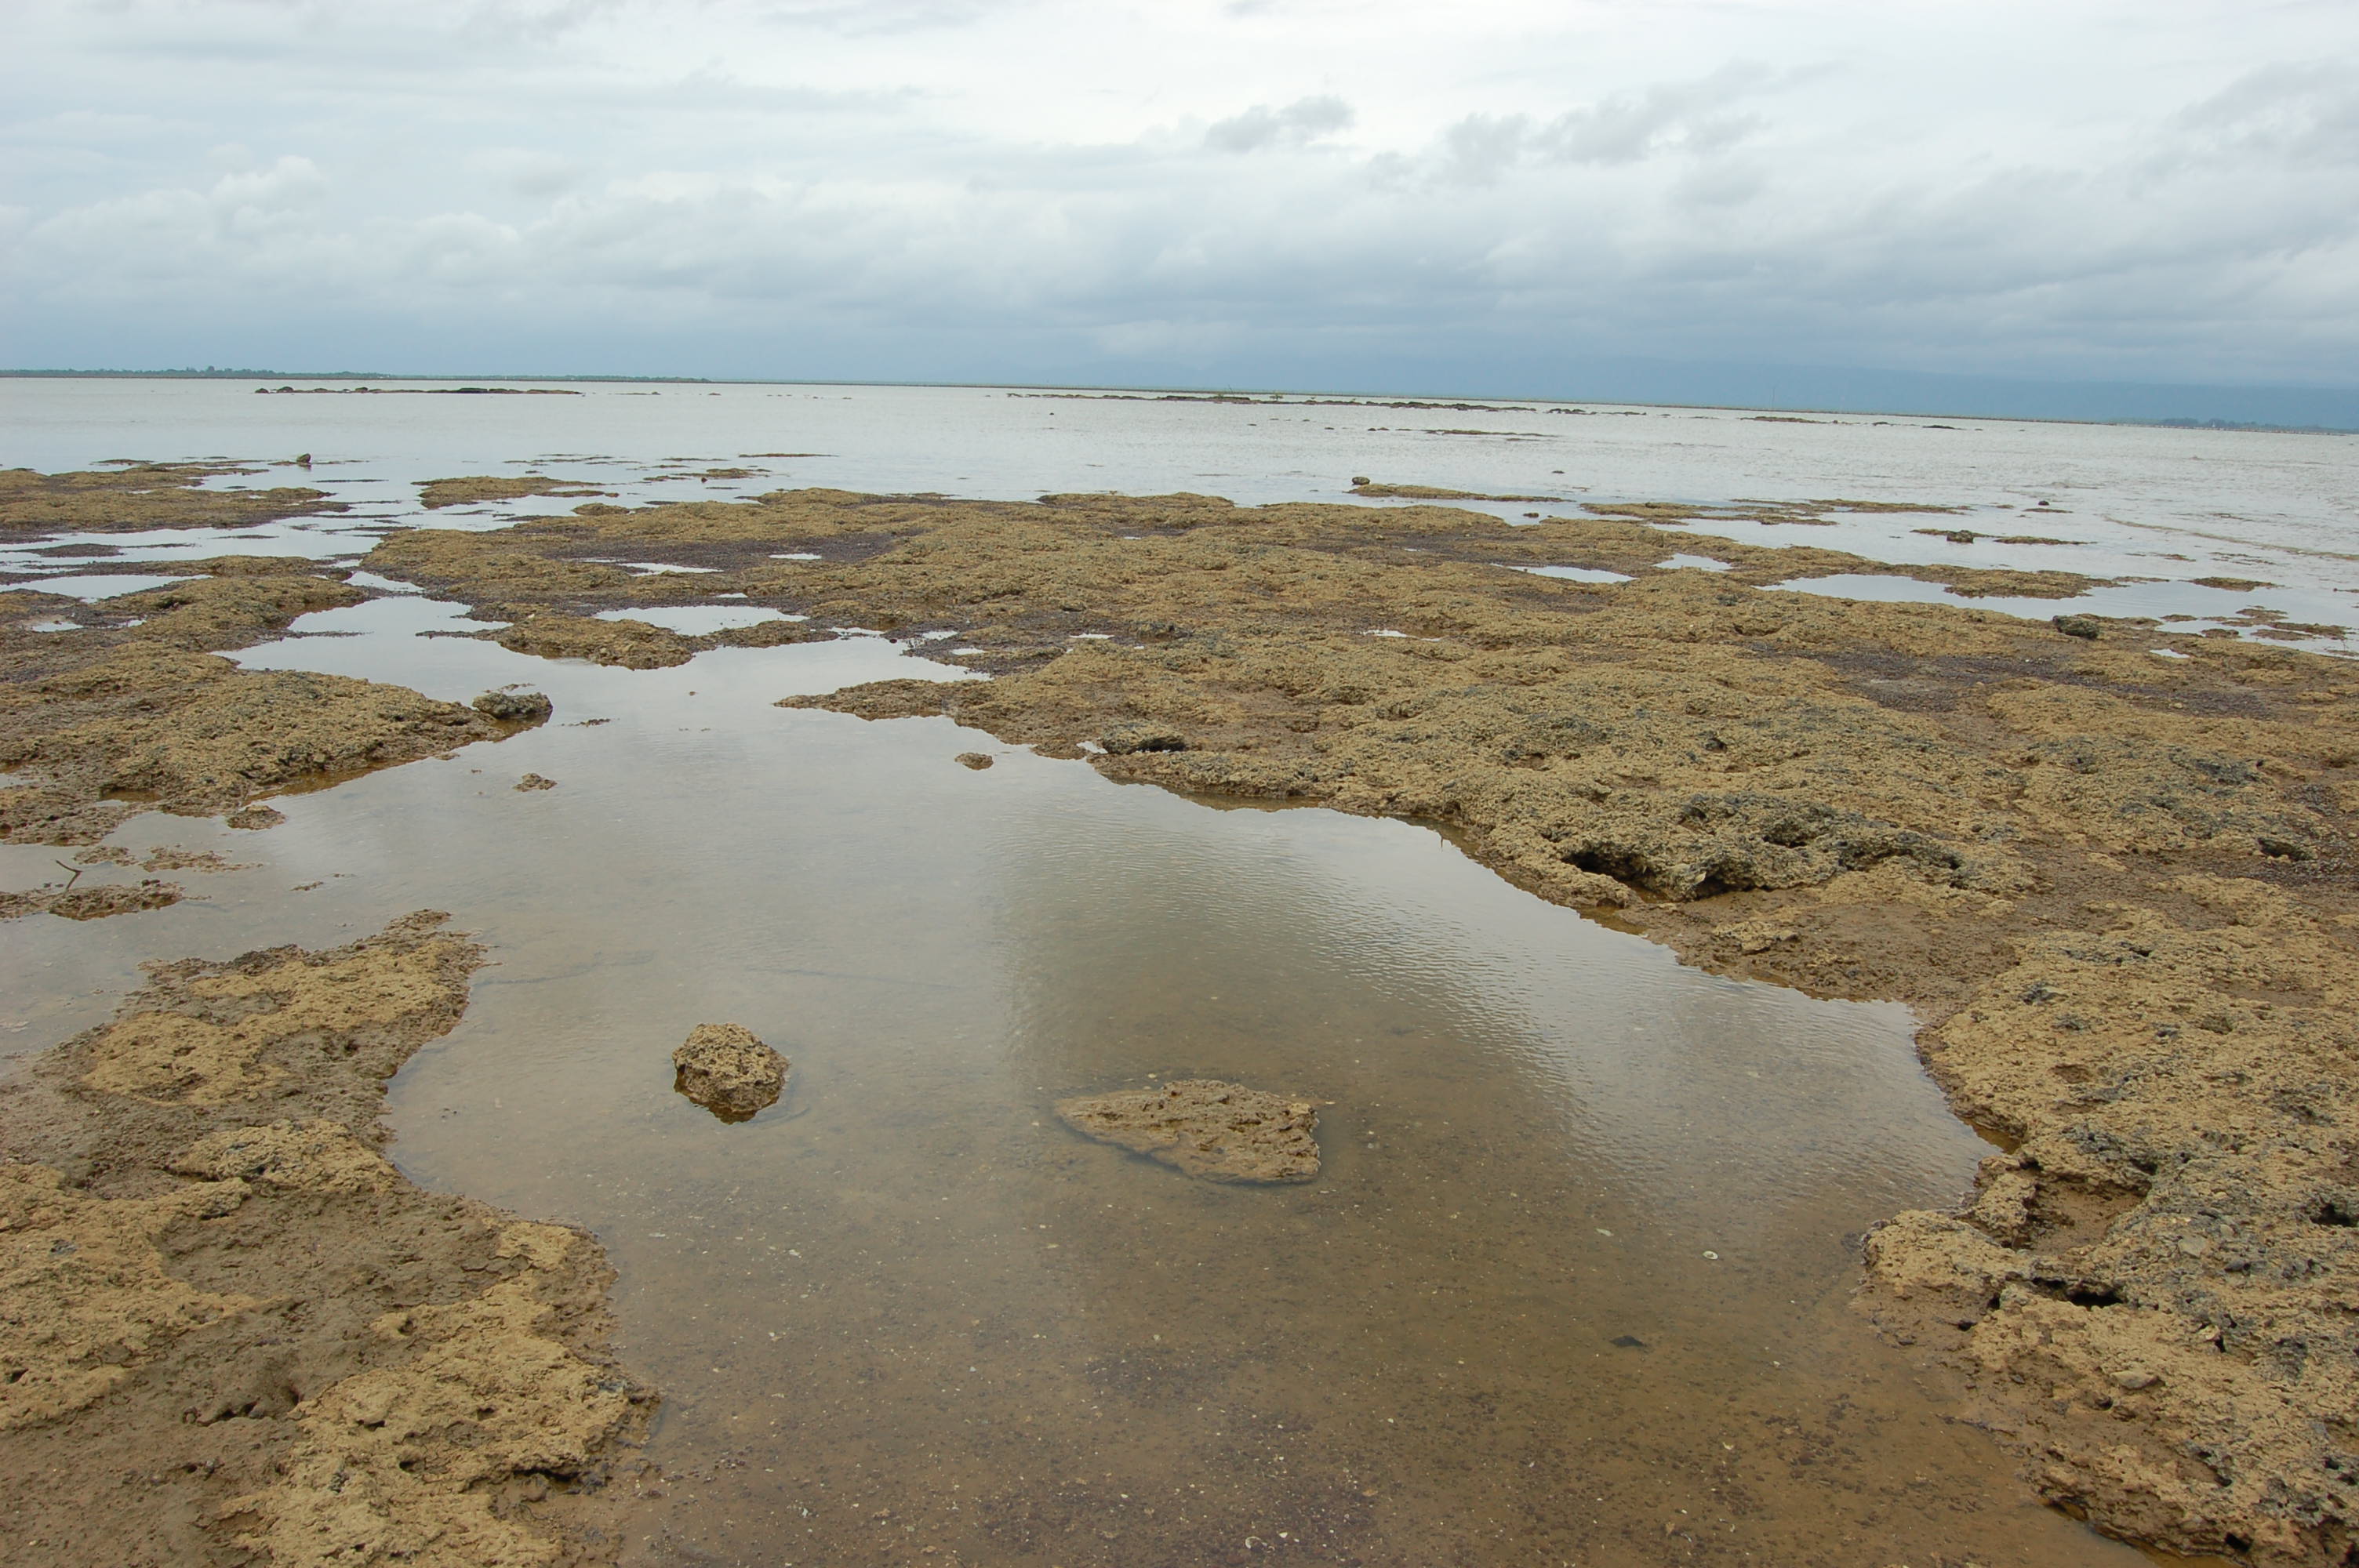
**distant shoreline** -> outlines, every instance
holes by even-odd
[[[0,380],[125,380],[631,384],[719,386],[832,386],[1004,391],[1038,395],[1153,397],[1172,401],[1363,403],[1390,406],[1467,406],[1476,402],[1532,406],[1590,403],[1616,408],[1711,409],[1739,413],[1847,418],[1880,417],[2311,435],[2359,435],[2359,427],[2275,423],[2188,416],[2098,418],[1896,408],[1838,408],[1806,405],[1660,401],[1608,397],[1542,397],[1332,389],[1315,389],[778,378],[720,378],[680,375],[576,374],[426,374],[352,371],[311,372],[209,367],[171,370],[0,369]]]

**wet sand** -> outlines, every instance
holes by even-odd
[[[990,683],[885,682],[818,700],[870,718],[948,714],[1004,741],[1186,793],[1293,801],[1445,825],[1472,856],[1524,887],[1671,946],[1691,964],[1828,996],[1897,998],[1918,1008],[1923,1057],[1960,1113],[2004,1141],[1962,1214],[1912,1211],[1869,1236],[1861,1308],[2017,1459],[2036,1492],[2131,1539],[2286,1564],[2338,1562],[2353,1519],[2347,1287],[2358,1167],[2347,1135],[2354,970],[2350,766],[2359,756],[2348,664],[2109,621],[2093,639],[1957,608],[1821,600],[1759,591],[1767,582],[1860,570],[1856,557],[1680,539],[1629,515],[1518,528],[1448,508],[1234,507],[1200,498],[1061,497],[1034,507],[796,492],[750,503],[582,510],[489,533],[410,532],[388,537],[368,567],[463,598],[484,621],[517,622],[734,595],[832,627],[929,633]],[[11,830],[65,837],[132,803],[107,799],[122,724],[99,712],[60,744],[38,719],[9,765],[47,794]],[[395,749],[303,752],[298,769],[181,765],[179,802],[220,811],[310,772],[420,754],[431,706],[394,716]],[[109,683],[166,664],[164,633],[96,629]],[[204,600],[197,640],[252,634],[273,614]],[[620,553],[719,569],[657,578],[609,577],[584,558]],[[1962,589],[2023,594],[2047,574],[1943,571]],[[1579,583],[1509,568],[1541,565],[1626,575],[1628,582]],[[1683,543],[1732,569],[1657,569]],[[1142,1429],[1135,1464],[1153,1471],[1158,1435]],[[1545,1335],[1510,1365],[1546,1368]]]

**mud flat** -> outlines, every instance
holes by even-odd
[[[953,656],[998,678],[957,686],[894,681],[798,702],[879,718],[936,713],[1128,781],[1433,822],[1521,886],[1671,945],[1691,963],[1830,996],[1901,998],[1920,1012],[1919,1051],[1957,1109],[2002,1145],[1960,1213],[1902,1215],[1870,1238],[1860,1304],[2022,1461],[2039,1494],[2130,1540],[2279,1564],[2341,1562],[2355,1519],[2351,1273],[2359,1258],[2359,1147],[2351,1141],[2359,961],[2352,813],[2359,805],[2359,672],[2344,662],[2105,620],[2093,638],[1969,609],[1830,600],[1760,591],[1771,583],[1858,569],[1838,552],[1750,547],[1667,533],[1683,508],[1627,509],[1521,528],[1445,507],[1234,506],[1206,497],[1062,496],[1018,506],[802,491],[742,503],[583,508],[491,534],[405,533],[379,546],[371,568],[451,590],[493,620],[733,594],[837,627],[955,634]],[[692,583],[585,581],[580,562],[627,546],[634,558],[708,567]],[[1963,592],[2072,592],[2070,575],[1921,568]],[[1543,564],[1625,574],[1629,582],[1580,584],[1515,569]],[[1683,543],[1727,563],[1724,573],[1658,568]]]

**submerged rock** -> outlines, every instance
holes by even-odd
[[[516,792],[530,792],[549,790],[556,787],[556,782],[536,773],[527,773],[523,775],[514,788]]]
[[[676,1069],[675,1090],[727,1123],[747,1120],[779,1098],[790,1063],[740,1024],[698,1024],[672,1057]]]
[[[1217,1080],[1180,1080],[1156,1089],[1074,1098],[1057,1103],[1058,1115],[1088,1136],[1141,1152],[1190,1174],[1218,1181],[1246,1183],[1305,1182],[1318,1177],[1321,1158],[1315,1136],[1316,1110],[1312,1103]]]
[[[223,820],[229,827],[251,830],[263,830],[283,824],[287,819],[284,814],[274,807],[257,803],[228,814]]]
[[[971,770],[979,771],[988,769],[994,765],[994,759],[986,753],[969,752],[958,754],[955,760],[959,764]]]

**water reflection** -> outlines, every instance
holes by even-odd
[[[779,694],[929,669],[875,639],[707,654],[674,670],[631,672],[530,659],[474,640],[410,636],[448,609],[383,600],[303,623],[353,635],[297,639],[239,655],[248,662],[393,677],[446,697],[526,681],[557,700],[549,728],[283,802],[289,823],[232,847],[262,869],[209,883],[211,896],[12,955],[11,975],[60,995],[109,985],[137,958],[347,937],[421,905],[449,909],[492,950],[465,1020],[393,1086],[397,1158],[420,1181],[596,1228],[619,1266],[622,1349],[669,1397],[653,1456],[673,1477],[637,1530],[644,1562],[1206,1564],[1266,1552],[1372,1563],[1934,1561],[1935,1551],[2060,1565],[2136,1559],[2024,1501],[1995,1449],[1955,1431],[1841,1307],[1853,1271],[1844,1235],[1898,1207],[1952,1200],[1979,1152],[1914,1065],[1903,1012],[1718,980],[1504,884],[1425,829],[1310,811],[1223,810],[1016,752],[980,773],[952,761],[983,740],[939,719],[878,724],[770,706]],[[1322,1180],[1280,1190],[1212,1187],[1069,1132],[1048,1109],[1063,1094],[1149,1082],[1149,1076],[1222,1076],[1324,1100]],[[702,1022],[741,1022],[794,1060],[792,1093],[751,1122],[727,1127],[671,1093],[670,1049]],[[516,793],[527,769],[559,787]]]

